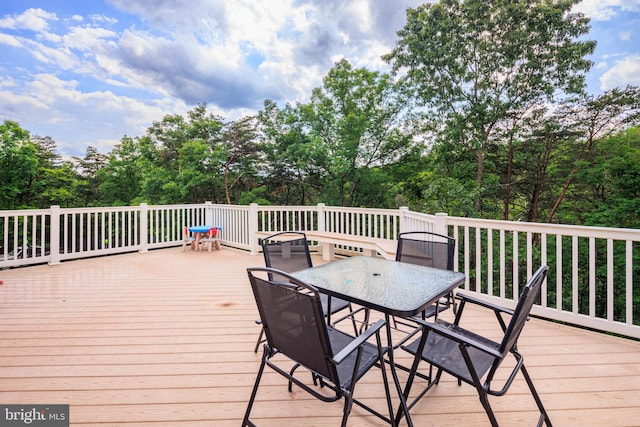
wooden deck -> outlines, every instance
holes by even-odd
[[[259,329],[254,323],[257,313],[244,268],[263,265],[263,258],[229,249],[207,253],[170,248],[142,254],[130,254],[0,271],[0,363],[0,404],[70,404],[71,426],[239,426],[261,357],[252,351]],[[640,343],[532,319],[525,329],[519,346],[555,426],[631,426],[640,424]],[[289,394],[282,378],[268,371],[254,410],[254,418],[261,426],[338,426],[343,405],[322,403],[300,391]],[[445,375],[439,385],[411,411],[415,424],[420,426],[487,425],[487,418],[471,386],[459,386]],[[506,397],[492,399],[499,421],[506,426],[535,425],[535,407],[520,376]],[[379,374],[374,369],[355,391],[357,397],[383,402]],[[496,319],[477,311],[469,311],[469,323],[482,333],[493,334]],[[384,425],[355,406],[349,421],[350,427]],[[397,358],[407,357],[400,351]]]

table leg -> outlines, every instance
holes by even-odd
[[[413,427],[413,425],[409,412],[404,391],[403,391],[399,381],[395,367],[394,359],[393,355],[394,349],[391,333],[390,316],[385,314],[387,338],[389,349],[388,355],[391,372],[400,400],[400,408],[398,409],[398,413],[396,417],[396,424],[399,424],[401,417],[401,412],[404,412],[407,423],[409,427]]]

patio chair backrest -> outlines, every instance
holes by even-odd
[[[312,267],[312,262],[307,239],[305,234],[301,232],[281,232],[265,238],[261,242],[266,267],[275,268],[289,273]]]
[[[248,272],[250,281],[267,339],[268,346],[295,361],[334,382],[339,382],[336,367],[329,360],[332,356],[332,351],[318,290],[312,286],[296,279],[284,272],[270,268],[249,268]]]
[[[517,342],[518,339],[527,320],[533,305],[540,292],[541,287],[548,273],[548,266],[543,265],[536,271],[526,284],[521,293],[513,315],[507,327],[499,349],[505,353],[511,350]]]
[[[455,247],[455,239],[450,237],[430,232],[417,232],[405,232],[399,234],[396,255],[396,261],[449,270],[453,270],[453,262]]]

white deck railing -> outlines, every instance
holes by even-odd
[[[291,230],[326,231],[357,236],[365,236],[393,241],[401,231],[432,231],[457,237],[455,266],[468,277],[463,288],[506,305],[514,305],[514,296],[539,265],[548,264],[550,271],[534,314],[548,318],[633,337],[640,338],[640,230],[529,223],[450,217],[445,214],[426,215],[403,208],[394,210],[315,206],[241,206],[205,204],[192,205],[147,205],[119,207],[67,209],[54,206],[49,209],[0,211],[0,268],[16,267],[42,263],[56,264],[65,260],[168,247],[182,244],[184,226],[207,224],[222,226],[220,237],[224,245],[257,253],[259,249],[256,231],[274,232]],[[348,254],[358,253],[359,248],[341,247],[336,250]]]

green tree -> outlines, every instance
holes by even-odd
[[[419,104],[427,108],[428,127],[437,133],[438,139],[461,147],[475,158],[476,208],[479,213],[484,211],[483,201],[494,200],[498,178],[494,177],[487,182],[487,165],[490,173],[495,154],[505,155],[515,147],[499,148],[517,141],[524,120],[533,109],[563,93],[581,93],[584,88],[584,75],[592,63],[585,57],[593,52],[596,42],[581,39],[589,30],[588,18],[570,10],[580,0],[542,0],[526,1],[498,0],[443,0],[434,4],[426,4],[407,11],[407,24],[398,32],[399,38],[396,48],[384,58],[392,64],[395,72],[406,70],[405,79],[413,85]],[[511,197],[507,191],[502,196]]]
[[[224,128],[222,134],[222,143],[224,162],[222,166],[224,186],[224,194],[226,203],[230,204],[237,200],[243,190],[249,190],[254,187],[253,179],[257,171],[255,167],[258,159],[257,136],[257,128],[258,124],[256,118],[252,116],[247,116],[227,124]]]
[[[77,189],[78,182],[74,164],[70,161],[63,161],[61,156],[57,152],[57,147],[55,142],[50,136],[42,137],[33,134],[31,141],[35,148],[38,161],[36,172],[25,191],[26,205],[30,207],[46,208],[52,205],[59,205],[65,207],[78,206]]]
[[[571,129],[577,136],[557,164],[561,179],[559,188],[556,193],[556,198],[547,216],[547,222],[552,222],[562,203],[574,188],[577,180],[589,176],[589,173],[581,175],[581,172],[598,164],[599,146],[600,142],[622,131],[631,126],[637,126],[640,122],[640,88],[631,86],[624,89],[613,89],[599,96],[590,96],[583,98],[581,102],[568,104],[557,110],[556,115],[560,116],[559,122]],[[572,199],[572,205],[585,206],[581,201],[586,194],[582,193],[579,197]],[[592,200],[601,198],[596,194],[592,194],[586,200]],[[580,218],[573,217],[572,222],[581,223]],[[593,184],[587,180],[589,186]]]
[[[15,209],[29,206],[23,204],[24,190],[28,187],[36,175],[38,163],[37,152],[36,148],[30,140],[29,132],[21,128],[17,122],[6,120],[0,126],[0,209]]]
[[[366,194],[358,190],[360,185],[370,169],[387,165],[397,160],[412,143],[412,135],[409,129],[403,127],[407,119],[408,99],[401,85],[395,84],[390,75],[366,70],[365,68],[354,69],[347,60],[340,60],[329,72],[323,81],[323,87],[313,90],[310,104],[301,106],[302,120],[308,123],[310,140],[310,144],[322,143],[322,148],[327,151],[320,155],[316,161],[317,166],[324,169],[327,179],[322,197],[325,202],[340,205],[366,205],[365,200],[358,197]],[[324,164],[317,162],[324,159]]]
[[[223,197],[220,193],[223,186],[221,178],[221,166],[222,160],[219,154],[214,147],[201,139],[195,139],[184,143],[180,151],[180,172],[179,176],[180,192],[182,200],[194,203],[196,202],[201,203],[205,201],[222,202]]]
[[[320,166],[326,164],[327,152],[318,139],[313,139],[309,134],[308,127],[302,117],[301,108],[288,105],[281,109],[271,100],[267,100],[262,111],[258,115],[261,138],[260,148],[263,158],[256,158],[256,164],[262,172],[257,176],[261,181],[255,184],[262,186],[259,197],[268,197],[271,203],[286,205],[303,205],[317,203],[322,192],[322,181],[324,173]]]
[[[100,193],[100,176],[99,172],[107,163],[107,156],[101,153],[94,147],[88,145],[84,158],[74,157],[77,167],[77,172],[79,181],[78,190],[78,198],[81,202],[81,206],[99,206],[101,198]]]
[[[222,124],[222,118],[207,112],[205,103],[198,105],[188,112],[186,118],[180,115],[166,115],[161,122],[155,122],[139,140],[140,147],[142,174],[141,184],[142,198],[146,201],[154,203],[170,203],[201,202],[219,193],[220,188],[213,188],[218,181],[208,175],[219,170],[214,166],[220,164],[219,160],[211,158],[220,152],[215,147],[220,143]]]
[[[634,127],[602,139],[594,150],[595,152],[590,162],[576,172],[575,182],[568,196],[570,203],[566,203],[559,212],[564,220],[570,220],[574,223],[594,226],[634,228],[640,228],[640,128]]]
[[[109,154],[107,163],[99,172],[100,176],[99,193],[100,191],[101,204],[114,206],[132,204],[139,201],[142,189],[143,169],[141,158],[141,145],[138,139],[136,139],[124,136]]]

